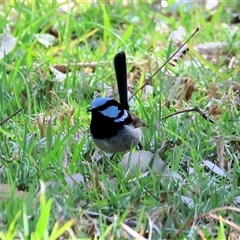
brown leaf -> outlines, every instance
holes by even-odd
[[[58,38],[59,35],[57,29],[54,27],[53,26],[49,27],[46,31],[46,33],[53,35],[55,38]]]
[[[219,136],[218,135],[216,144],[217,148],[217,156],[219,167],[222,169],[224,169],[224,164],[225,166],[224,159],[224,147],[225,145],[223,136]]]
[[[181,93],[180,92],[178,99],[179,97],[179,101],[181,101],[183,99],[188,102],[191,98],[193,93],[196,89],[195,90],[195,85],[194,81],[188,78],[189,79],[186,79],[184,83],[184,87]]]
[[[38,117],[37,115],[36,122],[39,129],[41,138],[43,138],[45,136],[44,125],[45,125],[43,115],[39,115]]]
[[[70,107],[72,106],[67,106],[66,110],[65,108],[63,112],[60,112],[58,117],[61,124],[62,123],[64,122],[66,118],[69,118],[69,123],[68,121],[69,126],[74,124],[74,118],[73,116],[74,112],[74,108]]]
[[[54,65],[53,67],[62,73],[65,74],[68,72],[67,66],[61,65]],[[51,69],[50,70],[52,73]]]
[[[184,89],[185,93],[185,100],[188,101],[191,99],[192,95],[195,90],[195,85],[194,81],[190,80],[192,79],[187,79],[187,81],[186,81]]]
[[[213,98],[219,98],[221,96],[218,90],[218,88],[216,84],[209,84],[207,87],[206,91],[207,93],[208,98],[212,99]]]
[[[206,108],[206,112],[208,116],[212,116],[210,115],[215,116],[219,116],[223,113],[222,112],[219,106],[215,104],[212,105]]]
[[[98,231],[97,221],[88,217],[82,216],[80,216],[75,222],[73,228],[74,231],[76,235],[82,235],[84,232],[88,237],[88,239],[97,239],[98,234],[99,230]]]
[[[136,65],[132,66],[132,67],[128,74],[128,82],[130,83],[134,82],[139,81],[140,77],[141,77],[142,71],[140,67]]]
[[[164,105],[164,107],[169,109],[171,105],[171,104],[170,100],[166,99],[164,102],[163,107]]]

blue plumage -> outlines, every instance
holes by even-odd
[[[121,111],[117,106],[111,106],[107,107],[105,110],[99,111],[102,115],[103,115],[110,118],[117,118]]]
[[[92,102],[91,107],[92,109],[97,108],[104,105],[105,104],[109,101],[113,99],[108,97],[104,97],[102,98],[95,98]]]
[[[114,119],[114,123],[115,121],[116,123],[125,121],[129,116],[129,114],[127,110],[124,110],[120,117],[119,117],[116,119]]]

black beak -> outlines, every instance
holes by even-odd
[[[90,107],[86,109],[88,110],[86,111],[91,112],[92,110],[92,108]]]

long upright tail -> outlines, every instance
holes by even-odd
[[[129,110],[128,100],[127,89],[127,74],[126,57],[125,52],[121,51],[122,52],[117,53],[114,58],[114,65],[117,81],[119,96],[120,102],[124,109]]]

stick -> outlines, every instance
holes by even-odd
[[[164,120],[170,117],[174,116],[178,114],[190,112],[198,112],[203,118],[207,120],[211,123],[215,123],[214,122],[209,116],[208,117],[206,113],[197,106],[193,107],[195,108],[187,109],[175,112],[162,118],[162,120]]]
[[[177,54],[189,41],[199,30],[199,28],[197,28],[194,32],[180,47],[176,52],[175,50],[175,53],[162,65],[151,77],[147,79],[145,83],[134,93],[132,95],[128,100],[128,101],[132,99],[136,94],[146,86],[159,71],[172,59],[173,59],[173,57],[177,55]]]
[[[22,111],[22,109],[20,109],[18,110],[12,114],[12,115],[8,117],[4,120],[0,122],[0,125],[4,124],[6,122],[14,116],[18,114],[18,113]]]

